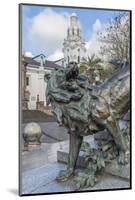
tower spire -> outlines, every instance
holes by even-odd
[[[85,58],[86,47],[85,49],[85,44],[81,38],[81,32],[80,30],[78,18],[76,14],[75,13],[72,13],[71,17],[70,15],[70,24],[67,30],[67,36],[64,40],[63,47],[63,51],[64,55],[65,65],[68,65],[69,62],[74,62],[78,63],[79,66],[81,61],[81,60],[84,56]]]
[[[78,18],[76,14],[75,13],[72,13],[71,17],[70,15],[70,25],[67,31],[67,36],[71,38],[72,37],[76,36],[80,37],[80,29],[78,21]]]

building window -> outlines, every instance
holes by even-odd
[[[80,56],[78,56],[78,63],[80,63]]]
[[[80,49],[78,49],[78,52],[80,52]]]
[[[26,86],[29,86],[29,77],[26,77]]]

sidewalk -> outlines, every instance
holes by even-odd
[[[22,153],[22,193],[25,194],[46,193],[68,192],[75,191],[75,187],[74,183],[73,178],[66,182],[60,183],[58,183],[55,179],[58,174],[60,170],[66,169],[66,165],[57,162],[57,151],[68,151],[68,146],[69,140],[55,143],[46,144],[48,143],[43,143],[40,148],[31,150],[32,151],[27,151]],[[129,188],[130,186],[130,182],[124,179],[115,176],[104,174],[100,174],[98,178],[98,182],[97,183],[94,187],[82,189],[87,191],[96,190],[112,189],[125,188]]]

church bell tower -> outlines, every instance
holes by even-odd
[[[63,46],[64,60],[65,66],[67,66],[69,62],[73,62],[71,61],[78,63],[78,67],[79,66],[81,61],[84,56],[85,58],[86,51],[85,44],[81,37],[81,30],[79,24],[77,15],[75,13],[72,13],[71,17],[70,15],[70,25],[67,30],[67,36],[64,40]]]

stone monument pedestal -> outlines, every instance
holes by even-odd
[[[117,161],[115,160],[113,160],[112,163],[108,164],[103,171],[104,171],[104,173],[108,174],[122,178],[126,179],[130,181],[130,165],[129,163],[125,165],[118,165]],[[68,162],[68,155],[70,155],[66,152],[62,151],[57,151],[57,160],[58,162],[67,164]],[[83,168],[85,168],[86,167],[88,163],[85,160],[83,154],[82,156],[82,152],[81,151],[77,161],[77,166]]]

